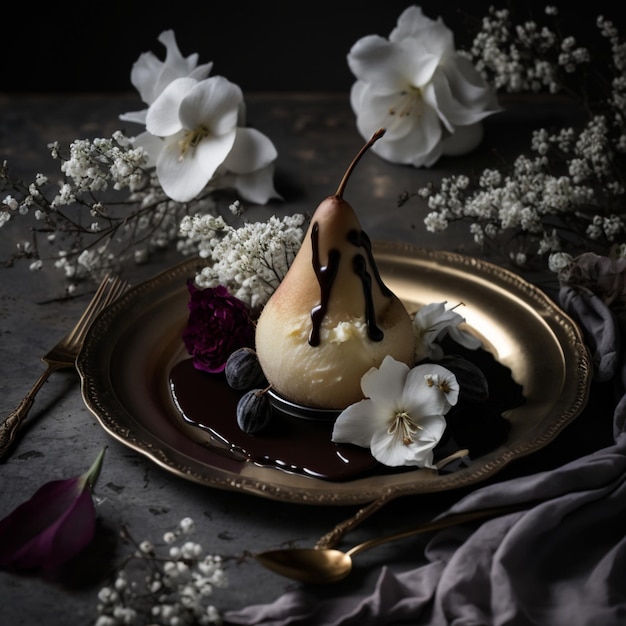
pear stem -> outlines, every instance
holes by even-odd
[[[381,128],[375,132],[365,145],[362,147],[349,166],[344,174],[335,194],[335,197],[342,198],[346,186],[350,176],[361,158],[369,148],[385,134],[385,129]]]

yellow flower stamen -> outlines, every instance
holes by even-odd
[[[440,379],[438,375],[426,375],[425,378],[426,382],[429,387],[437,387],[442,393],[446,394],[450,392],[451,390],[448,380],[445,378]]]
[[[194,148],[205,138],[209,135],[209,130],[204,126],[200,126],[195,129],[190,131],[185,131],[184,138],[177,143],[180,151],[179,161],[183,161],[187,153],[190,149]]]
[[[409,88],[400,92],[400,104],[398,107],[394,106],[390,106],[388,111],[389,115],[393,116],[397,115],[400,118],[409,116],[413,114],[417,117],[421,115],[423,99],[421,89],[411,85]]]
[[[410,415],[405,411],[397,411],[393,417],[390,425],[388,429],[388,434],[393,435],[400,434],[403,445],[410,445],[413,441],[414,434],[419,430],[423,430],[423,428],[414,422]]]

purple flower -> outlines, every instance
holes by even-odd
[[[92,490],[99,476],[106,447],[100,453],[89,470],[80,476],[70,479],[51,481],[40,487],[30,499],[19,506],[0,522],[0,568],[17,571],[36,570],[47,571],[54,570],[80,553],[93,539],[95,532],[95,511],[92,498]]]
[[[225,287],[221,286],[213,288],[197,289],[190,280],[188,286],[190,298],[188,306],[190,312],[187,325],[183,332],[183,341],[196,369],[212,373],[224,372],[226,362],[230,354],[240,347],[254,347],[254,326],[245,303],[229,293]]]

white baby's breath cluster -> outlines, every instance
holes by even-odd
[[[469,50],[460,52],[474,63],[477,70],[498,90],[510,93],[537,92],[546,89],[551,93],[557,93],[565,87],[562,78],[563,74],[573,74],[581,64],[587,64],[590,60],[589,51],[584,47],[579,46],[573,37],[560,37],[547,26],[538,25],[535,21],[529,20],[515,25],[510,9],[498,9],[492,6],[487,15],[482,19],[480,32],[476,36]],[[555,17],[559,14],[555,7],[548,6],[545,10],[547,16]]]
[[[11,176],[6,161],[0,168],[0,199],[0,228],[16,220],[29,220],[31,224],[27,238],[18,239],[14,251],[3,263],[8,267],[21,259],[27,259],[33,271],[49,265],[61,270],[68,280],[68,292],[72,291],[78,282],[86,278],[100,279],[106,272],[117,271],[127,262],[144,262],[154,253],[165,248],[177,239],[180,219],[191,210],[215,211],[215,201],[208,190],[189,203],[178,203],[165,196],[153,173],[145,169],[146,156],[142,148],[134,148],[124,133],[116,132],[109,138],[82,139],[73,141],[66,156],[57,142],[49,145],[52,158],[60,161],[62,180],[55,182],[38,173],[32,183],[26,183]]]
[[[208,260],[206,266],[196,274],[195,281],[197,288],[207,288],[222,285],[227,287],[232,294],[247,304],[252,311],[259,311],[283,279],[300,247],[304,234],[305,217],[301,213],[283,217],[271,216],[267,221],[246,223],[238,228],[228,224],[223,217],[209,214],[196,214],[182,218],[180,227],[181,239],[179,249],[184,253],[193,252]],[[235,201],[230,208],[236,215],[241,209],[241,204]]]
[[[430,184],[416,192],[427,201],[430,211],[424,220],[427,230],[434,233],[443,232],[453,222],[467,222],[476,244],[506,253],[513,264],[524,266],[558,252],[577,253],[588,250],[605,251],[626,237],[626,118],[626,47],[614,25],[602,17],[598,17],[596,26],[601,39],[606,43],[607,61],[599,55],[595,59],[571,37],[558,37],[554,30],[531,21],[515,26],[509,11],[492,9],[467,54],[484,76],[500,90],[510,93],[547,91],[551,94],[566,93],[576,101],[586,118],[579,127],[539,128],[532,132],[527,153],[521,154],[510,164],[501,168],[488,168],[474,178],[464,175],[446,177],[438,185]],[[556,8],[547,7],[548,19],[558,19]],[[399,202],[404,203],[410,195],[404,193]]]
[[[218,625],[222,623],[220,612],[212,602],[214,590],[228,585],[221,556],[203,554],[202,546],[188,538],[195,528],[191,518],[183,518],[176,529],[164,533],[162,555],[149,539],[136,543],[125,530],[122,536],[134,545],[135,550],[118,570],[112,582],[99,590],[97,609],[99,614],[94,626],[113,626],[150,624],[156,626],[187,626]]]

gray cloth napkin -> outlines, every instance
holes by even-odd
[[[560,294],[561,306],[580,324],[597,368],[598,381],[611,381],[606,393],[615,392],[614,414],[597,414],[597,428],[613,428],[613,444],[551,470],[491,484],[473,491],[449,509],[448,513],[516,503],[529,502],[529,509],[480,523],[440,531],[428,542],[424,555],[416,555],[417,568],[396,574],[384,566],[371,595],[321,599],[310,590],[302,589],[284,594],[275,601],[224,613],[225,624],[253,626],[377,626],[406,624],[436,626],[623,626],[626,622],[626,352],[620,349],[620,325],[607,305],[591,293],[564,286]]]

